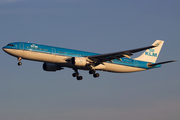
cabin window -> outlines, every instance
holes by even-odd
[[[63,54],[68,54],[66,52],[58,51],[58,53]]]

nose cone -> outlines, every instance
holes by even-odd
[[[16,48],[14,44],[12,43],[11,43],[7,45],[2,48],[3,51],[11,55],[14,53],[14,49]]]
[[[9,46],[4,46],[2,49],[3,51],[7,53],[8,47]]]
[[[14,51],[13,53],[13,49],[12,49],[8,46],[4,46],[2,49],[3,51],[10,55],[13,55]]]
[[[6,48],[5,46],[1,49],[6,52]]]

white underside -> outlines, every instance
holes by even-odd
[[[49,54],[37,52],[29,51],[18,50],[12,49],[5,49],[5,51],[11,55],[15,56],[16,57],[21,57],[22,59],[26,59],[31,60],[45,62],[56,63],[62,66],[62,67],[66,67],[73,68],[73,67],[67,60],[71,57],[66,56],[62,56],[54,54]],[[146,70],[146,69],[136,67],[132,67],[123,65],[116,64],[104,62],[104,63],[99,65],[94,68],[97,70],[99,70],[111,72],[116,72],[121,73],[134,72]],[[89,67],[81,67],[77,69],[89,70]]]

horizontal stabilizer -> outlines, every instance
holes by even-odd
[[[170,60],[172,61],[168,61],[157,63],[154,64],[150,63],[148,65],[149,67],[153,67],[157,65],[162,64],[173,62],[176,62],[178,60]]]

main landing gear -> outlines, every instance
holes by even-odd
[[[99,73],[95,73],[95,69],[94,71],[93,69],[89,71],[89,74],[93,74],[93,77],[96,78],[100,76]]]
[[[72,74],[72,76],[77,78],[77,80],[82,80],[83,78],[81,75],[80,77],[77,69],[74,69],[75,73]]]
[[[75,72],[72,74],[72,76],[77,78],[77,80],[82,80],[84,78],[81,76],[79,76],[79,73],[77,69],[74,69]],[[93,74],[93,77],[96,78],[100,76],[98,72],[97,74],[96,71],[92,69],[92,70],[89,71],[89,74]]]
[[[18,58],[18,62],[19,60],[18,65],[19,66],[23,65],[22,64],[21,59],[23,58],[19,57]]]

